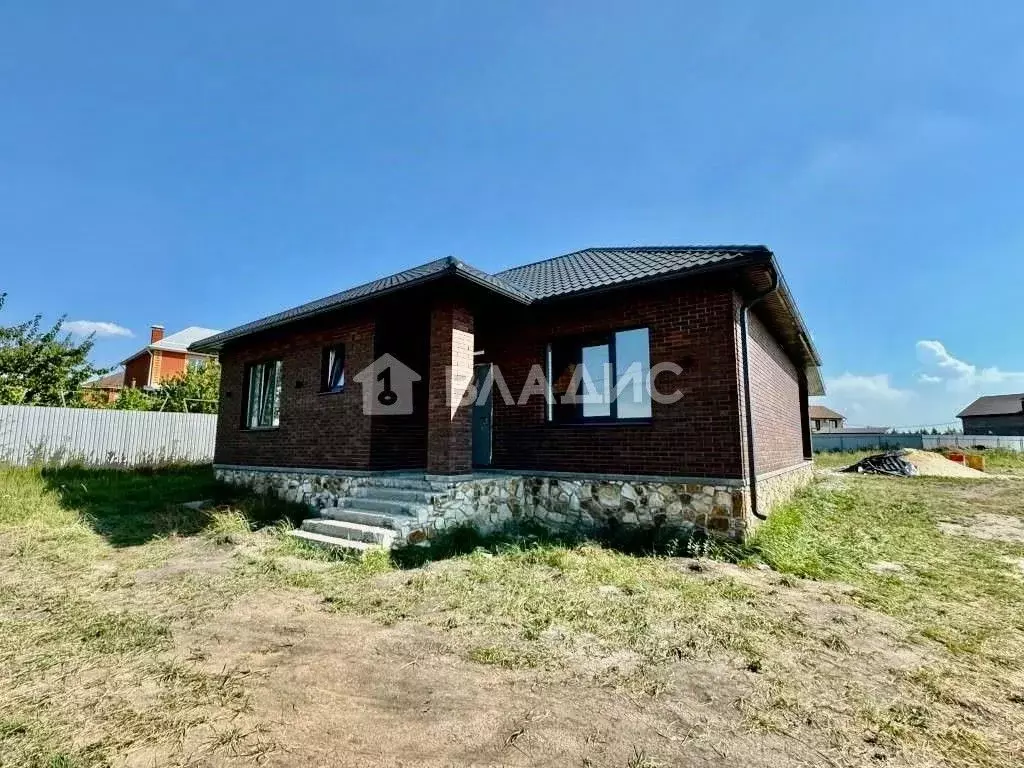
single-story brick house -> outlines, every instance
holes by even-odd
[[[486,528],[516,518],[536,518],[552,525],[697,526],[741,537],[781,499],[810,478],[809,395],[823,394],[819,360],[772,252],[761,246],[594,248],[488,275],[454,258],[441,259],[205,338],[189,347],[192,352],[219,355],[223,371],[215,459],[218,476],[317,507],[321,518],[305,522],[303,536],[328,543],[342,538],[357,546],[418,540],[463,521]],[[643,387],[627,387],[630,372],[642,372]]]

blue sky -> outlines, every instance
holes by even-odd
[[[117,325],[135,336],[102,334],[94,351],[100,363],[114,363],[142,344],[149,325],[227,327],[449,253],[490,271],[594,245],[764,242],[775,251],[823,357],[830,404],[848,413],[852,423],[908,425],[946,422],[979,392],[1024,391],[1024,300],[1024,150],[1024,7],[1014,2],[635,2],[244,2],[15,2],[0,4],[0,289],[10,293],[4,322],[35,314]]]

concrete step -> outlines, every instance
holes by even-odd
[[[338,507],[318,509],[319,517],[327,519],[398,530],[405,525],[410,525],[416,521],[415,517],[404,514],[393,514],[356,508]]]
[[[311,518],[303,521],[301,529],[306,532],[378,545],[388,549],[392,546],[395,536],[395,530],[388,528],[358,523],[320,518]]]
[[[389,501],[403,501],[415,504],[429,504],[437,494],[431,491],[417,489],[386,487],[382,486],[354,487],[349,494],[353,498],[362,498]]]
[[[417,504],[406,501],[386,500],[363,497],[346,497],[339,500],[339,506],[348,509],[356,509],[395,515],[418,516],[419,512],[427,509],[427,504]]]
[[[435,490],[435,484],[427,480],[422,476],[394,476],[382,475],[363,478],[360,487],[369,488],[381,488],[411,490],[430,492]]]
[[[343,539],[297,529],[289,532],[289,535],[312,544],[330,548],[355,552],[364,552],[382,549],[379,545],[371,544],[366,542],[347,539]]]

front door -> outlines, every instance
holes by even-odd
[[[478,392],[487,383],[487,390],[477,397],[473,406],[472,433],[473,437],[472,454],[473,465],[483,467],[490,466],[492,459],[492,422],[493,418],[492,383],[488,381],[491,371],[491,364],[476,364],[474,371],[474,382]]]

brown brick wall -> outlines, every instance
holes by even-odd
[[[659,379],[659,388],[677,384],[684,396],[674,404],[652,403],[652,420],[642,424],[547,424],[543,399],[535,396],[525,407],[506,406],[497,396],[494,403],[493,464],[495,468],[716,477],[741,477],[741,458],[732,290],[709,280],[651,286],[527,310],[521,318],[506,317],[491,325],[477,344],[484,347],[486,361],[497,363],[516,397],[533,363],[544,366],[547,342],[560,336],[644,326],[649,328],[652,365],[672,360],[685,368],[680,380]]]
[[[801,398],[798,371],[788,356],[755,313],[751,312],[748,318],[749,342],[749,363],[755,435],[755,460],[758,475],[798,464],[804,460],[804,441],[802,430],[801,408],[806,406],[806,397]]]
[[[222,374],[215,458],[216,463],[263,466],[367,469],[370,465],[371,426],[370,417],[363,415],[361,387],[353,382],[351,375],[373,362],[373,320],[368,317],[341,320],[327,317],[316,326],[308,326],[286,334],[279,333],[245,339],[221,353]],[[279,428],[267,430],[247,430],[242,428],[247,385],[244,380],[246,364],[267,359],[282,359],[282,390]],[[320,394],[322,348],[340,342],[346,345],[347,382],[343,392]]]
[[[426,375],[428,367],[429,308],[421,301],[411,301],[408,296],[399,301],[378,302],[375,314],[374,360],[387,352],[416,371],[425,378],[413,384],[414,413],[410,415],[373,416],[371,424],[371,468],[380,470],[413,468],[422,469],[427,464],[427,386]]]
[[[125,366],[124,386],[129,387],[142,388],[148,386],[149,381],[150,353],[145,351],[128,361]]]
[[[517,397],[534,363],[544,369],[547,343],[562,337],[640,327],[649,328],[652,365],[671,360],[685,369],[677,381],[667,376],[658,384],[681,389],[683,396],[676,404],[652,403],[652,418],[642,423],[548,424],[544,399],[536,395],[525,406],[506,405],[496,392],[493,417],[493,467],[504,469],[739,478],[743,476],[742,418],[736,314],[738,298],[723,277],[655,285],[528,308],[493,301],[473,302],[473,296],[430,292],[418,298],[402,295],[399,303],[378,302],[358,311],[325,317],[288,332],[276,331],[227,347],[220,356],[223,369],[216,461],[223,464],[362,469],[429,468],[437,472],[462,472],[471,462],[471,407],[452,413],[445,398],[445,363],[453,362],[471,375],[474,362],[494,362]],[[794,367],[762,324],[752,317],[751,371],[754,390],[759,474],[802,461],[799,382]],[[416,386],[417,412],[413,417],[369,417],[362,414],[362,390],[351,377],[384,351],[390,351],[424,375]],[[271,431],[241,429],[246,384],[243,380],[245,363],[281,358],[283,382],[280,427]],[[319,395],[321,348],[337,341],[345,343],[348,385],[342,394]],[[452,333],[452,328],[473,334],[472,339]]]
[[[428,412],[427,469],[433,473],[465,473],[472,471],[472,405],[461,405],[462,395],[472,382],[474,358],[474,314],[458,297],[445,297],[438,300],[432,309],[430,319],[430,360],[428,380]]]

